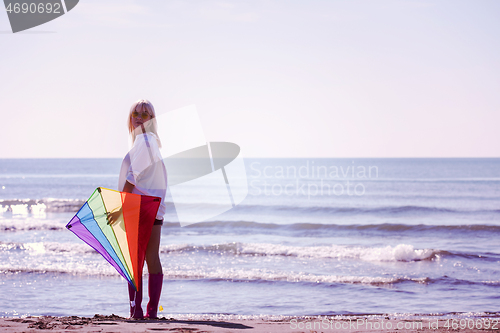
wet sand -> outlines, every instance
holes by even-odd
[[[475,332],[500,332],[500,319],[489,317],[462,317],[454,318],[431,316],[421,317],[393,318],[381,316],[365,317],[356,316],[330,317],[288,317],[279,320],[261,319],[187,320],[162,317],[156,320],[132,320],[114,315],[108,316],[96,315],[92,318],[75,316],[67,317],[37,316],[21,318],[0,318],[0,332],[8,332],[138,332],[152,332],[157,331],[180,332],[335,332]]]

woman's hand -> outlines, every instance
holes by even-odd
[[[117,210],[109,213],[108,213],[107,217],[108,221],[107,225],[112,225],[117,222],[120,218],[122,214],[122,210],[121,208]],[[133,190],[135,186],[129,182],[127,180],[122,191],[123,192],[132,193]]]
[[[122,210],[120,207],[118,210],[108,213],[107,217],[108,221],[107,225],[112,225],[117,222],[120,218],[122,214]]]

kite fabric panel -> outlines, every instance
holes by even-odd
[[[72,232],[104,257],[117,271],[123,277],[136,289],[141,281],[147,245],[149,240],[161,199],[162,198],[135,194],[98,187],[95,191],[65,227]]]

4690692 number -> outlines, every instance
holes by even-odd
[[[59,3],[51,4],[53,3],[9,3],[5,10],[10,14],[11,12],[18,13],[32,13],[30,14],[39,13],[50,13],[61,14],[61,4]]]
[[[490,319],[486,318],[482,318],[474,319],[448,319],[443,326],[448,329],[456,330],[463,329],[475,329],[482,330],[480,329],[493,330],[499,330],[499,320],[495,318]]]

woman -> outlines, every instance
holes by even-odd
[[[153,105],[147,100],[142,99],[134,103],[130,110],[128,118],[128,128],[133,142],[133,146],[122,162],[119,180],[119,188],[124,192],[161,197],[161,202],[146,250],[146,262],[149,274],[148,284],[149,300],[146,313],[146,318],[157,318],[157,310],[163,282],[163,274],[159,254],[159,249],[162,224],[166,206],[164,201],[166,192],[167,182],[166,172],[159,149],[161,145],[157,132],[157,125],[155,111]],[[144,315],[141,307],[142,297],[142,279],[137,292],[129,284],[130,314],[131,318],[142,319]]]

